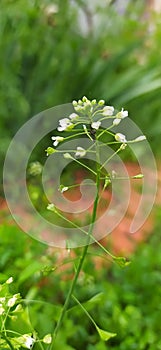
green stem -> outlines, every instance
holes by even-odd
[[[97,213],[97,209],[99,198],[100,175],[99,156],[99,151],[97,141],[95,142],[96,152],[96,156],[97,170],[96,181],[97,191],[94,203],[91,221],[91,224],[88,232],[86,244],[83,249],[82,255],[80,258],[79,263],[77,268],[71,285],[66,298],[62,311],[59,318],[53,334],[53,338],[52,342],[49,347],[49,350],[51,350],[58,332],[62,324],[64,317],[69,305],[71,299],[81,270],[87,253],[93,229],[93,228]]]
[[[6,342],[9,346],[11,350],[14,350],[14,348],[11,343],[10,341],[5,334],[2,335],[3,339],[5,339]]]
[[[88,312],[84,307],[74,295],[72,295],[72,297],[84,312],[94,325],[97,329],[97,325],[94,320]]]

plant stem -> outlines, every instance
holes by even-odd
[[[100,174],[99,155],[99,150],[98,146],[97,141],[97,139],[95,143],[96,151],[96,156],[97,168],[96,181],[97,191],[93,207],[92,217],[91,218],[91,222],[88,233],[87,238],[86,244],[83,249],[82,255],[80,258],[79,263],[77,268],[71,285],[66,298],[62,311],[59,318],[53,334],[53,338],[52,342],[49,347],[49,350],[51,350],[54,343],[54,341],[61,326],[66,312],[68,308],[75,287],[81,270],[87,253],[90,241],[91,236],[93,231],[93,228],[97,213],[97,208],[99,200],[99,194],[100,178]]]
[[[4,333],[2,336],[4,340],[5,338],[6,343],[8,344],[10,349],[13,350],[14,350],[14,348],[11,343],[10,341]]]

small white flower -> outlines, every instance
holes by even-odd
[[[76,157],[81,157],[85,156],[86,152],[87,151],[83,148],[79,146],[78,145],[77,150],[75,154]]]
[[[138,137],[133,140],[133,141],[137,141],[135,142],[146,140],[146,136],[142,135]]]
[[[125,135],[121,133],[117,133],[116,135],[115,133],[115,137],[116,141],[123,143],[126,143],[127,141]]]
[[[62,193],[68,190],[68,187],[66,186],[60,185],[59,189],[61,193]]]
[[[116,126],[121,122],[121,119],[117,118],[116,117],[113,121],[113,125]]]
[[[48,335],[45,335],[42,341],[43,341],[43,343],[47,344],[51,344],[52,340],[52,338],[51,334],[46,334]]]
[[[48,204],[47,209],[51,211],[54,211],[55,209],[55,207],[53,203],[49,203],[51,204]]]
[[[126,143],[122,143],[120,147],[120,150],[124,150],[127,146],[127,144]]]
[[[14,296],[8,300],[7,306],[9,307],[13,307],[15,304],[17,300],[17,298],[18,297]]]
[[[68,118],[64,118],[60,120],[59,119],[59,124],[60,124],[57,129],[59,131],[64,131],[68,128],[73,125]]]
[[[80,112],[84,111],[83,110],[83,107],[77,104],[78,105],[74,106],[75,111]]]
[[[99,121],[95,122],[92,122],[91,127],[96,130],[98,130],[101,124],[101,122]]]
[[[114,112],[114,107],[112,106],[105,106],[103,109],[103,114],[102,112],[103,116],[112,116]]]
[[[73,120],[77,118],[79,116],[75,113],[73,113],[69,116],[70,120]]]
[[[126,110],[124,111],[123,107],[122,110],[115,116],[118,118],[123,119],[128,116],[128,111]]]
[[[23,335],[24,341],[24,345],[27,349],[31,349],[33,346],[35,342],[35,339],[28,335]]]
[[[64,139],[64,137],[56,136],[52,136],[51,139],[54,140],[53,144],[55,147],[60,143],[58,142],[62,142]]]
[[[6,284],[11,284],[13,281],[13,277],[11,277],[7,279]]]

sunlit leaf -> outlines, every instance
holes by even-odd
[[[96,329],[100,337],[103,341],[107,341],[112,338],[116,336],[118,334],[110,332],[100,329],[97,325],[96,328]]]

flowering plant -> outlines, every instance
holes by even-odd
[[[54,147],[48,147],[46,151],[48,156],[56,154],[63,155],[64,159],[73,161],[89,170],[94,176],[96,187],[96,191],[90,218],[90,224],[87,230],[76,224],[64,215],[53,203],[49,203],[47,208],[67,222],[73,227],[79,230],[86,237],[82,253],[75,271],[75,274],[73,279],[61,313],[53,333],[53,339],[49,349],[52,349],[55,339],[64,319],[66,313],[72,300],[82,308],[86,315],[90,318],[101,338],[106,341],[117,334],[100,329],[94,320],[74,294],[76,284],[84,262],[88,249],[90,243],[95,243],[118,264],[123,267],[130,263],[123,257],[117,257],[112,254],[100,243],[95,234],[95,223],[97,220],[98,205],[102,194],[107,188],[116,178],[121,179],[114,170],[107,171],[105,167],[118,153],[124,151],[128,144],[139,142],[146,139],[145,135],[140,135],[130,140],[128,140],[126,135],[121,132],[115,132],[115,128],[128,116],[128,111],[122,108],[121,111],[115,111],[114,106],[106,106],[104,99],[97,102],[94,98],[91,102],[87,97],[83,97],[80,101],[73,101],[74,112],[64,118],[60,119],[57,128],[59,134],[52,137]],[[76,144],[75,148],[68,150],[64,147],[59,148],[59,144],[65,145],[68,140],[79,138],[83,138],[83,144]],[[116,148],[112,154],[102,161],[101,156],[102,145],[112,145]],[[95,160],[94,170],[90,165],[80,160],[92,153]],[[60,184],[59,191],[63,193],[76,186],[71,184]],[[142,174],[132,175],[132,178],[143,178]],[[83,147],[85,138],[89,141],[87,148]]]
[[[27,305],[26,307],[23,305],[24,301],[21,297],[20,293],[12,294],[10,290],[10,285],[14,282],[12,277],[10,277],[2,284],[0,284],[0,325],[1,329],[0,330],[0,349],[9,349],[14,350],[14,349],[18,350],[23,348],[26,349],[32,349],[35,343],[40,345],[40,349],[42,344],[51,344],[52,340],[51,334],[47,334],[41,339],[38,338],[38,334],[34,331],[32,325],[30,324],[30,320],[27,311]],[[7,328],[8,322],[15,323],[15,321],[19,319],[21,323],[24,318],[25,318],[27,322],[30,326],[31,332],[26,333],[22,334],[17,331],[12,330]]]

